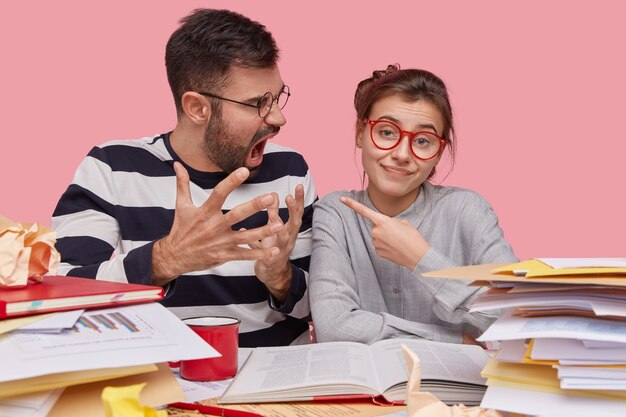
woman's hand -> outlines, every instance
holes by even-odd
[[[399,220],[374,211],[362,204],[352,199],[345,197],[341,197],[340,201],[352,209],[357,213],[368,219],[372,222],[372,242],[377,254],[385,259],[413,270],[418,263],[431,246],[416,228],[408,222],[403,220]]]

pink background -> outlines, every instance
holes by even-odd
[[[273,32],[282,51],[281,72],[294,93],[285,113],[289,122],[275,141],[299,150],[308,159],[321,196],[336,189],[360,188],[361,182],[354,155],[352,98],[357,82],[390,63],[431,70],[442,77],[450,89],[457,124],[458,154],[456,167],[442,183],[476,189],[492,203],[508,238],[520,258],[546,256],[626,256],[623,240],[626,235],[624,185],[626,143],[622,125],[626,111],[625,11],[621,1],[572,2],[568,1],[348,2],[335,1],[295,2],[228,1],[171,2],[113,1],[93,5],[83,1],[9,2],[0,7],[2,148],[0,214],[21,221],[38,221],[46,225],[60,195],[71,181],[75,168],[92,146],[113,139],[137,138],[172,130],[176,117],[166,78],[163,56],[165,44],[180,18],[196,7],[231,8],[263,23]]]

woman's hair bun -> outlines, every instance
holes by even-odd
[[[385,70],[379,70],[373,71],[372,76],[372,78],[377,79],[381,78],[394,72],[400,70],[400,65],[396,63],[396,64],[389,64]]]

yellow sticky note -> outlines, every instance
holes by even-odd
[[[102,392],[102,399],[106,417],[167,417],[167,410],[157,410],[151,407],[141,405],[139,401],[139,396],[141,391],[146,384],[142,383],[123,387],[106,387]]]

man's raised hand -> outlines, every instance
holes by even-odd
[[[262,195],[235,207],[226,214],[222,214],[222,207],[229,194],[249,177],[249,171],[245,168],[240,168],[233,172],[216,186],[209,197],[199,208],[192,203],[189,175],[183,165],[175,161],[174,166],[177,188],[174,222],[168,235],[155,243],[153,250],[153,282],[157,285],[163,285],[184,273],[212,268],[233,260],[255,260],[270,259],[280,254],[280,249],[275,245],[257,248],[249,248],[241,246],[270,237],[281,231],[285,225],[281,223],[274,223],[246,231],[233,231],[232,226],[254,214],[275,204],[275,196],[271,194]]]

